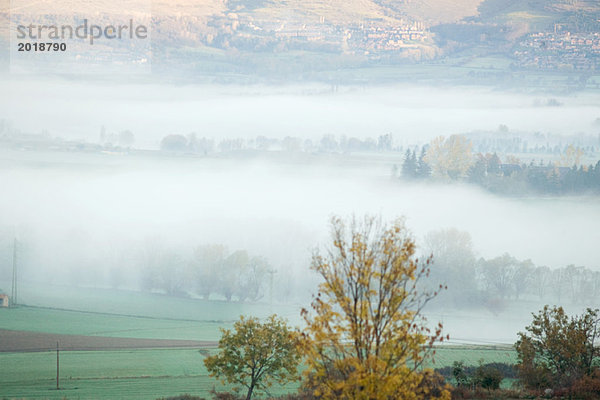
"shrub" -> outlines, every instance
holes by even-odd
[[[444,377],[440,374],[432,370],[425,370],[422,374],[422,379],[418,386],[416,392],[418,398],[430,399],[433,398],[442,398],[445,393],[449,393],[451,386],[446,383]]]
[[[476,369],[473,377],[473,381],[476,385],[488,390],[495,390],[499,389],[501,383],[504,377],[502,373],[497,369],[488,365],[482,365]]]
[[[599,399],[600,397],[600,370],[596,370],[591,376],[585,376],[575,382],[572,388],[571,395],[578,399],[586,400]]]
[[[439,373],[448,380],[451,379],[463,386],[470,384],[470,377],[472,377],[478,367],[469,366],[465,366],[463,361],[456,361],[453,366],[449,366],[435,369],[435,371]],[[494,362],[490,363],[482,364],[483,367],[488,367],[493,368],[501,372],[504,378],[516,379],[519,375],[515,365],[504,363]]]
[[[534,314],[532,324],[526,328],[527,333],[519,332],[519,339],[515,345],[519,360],[518,368],[521,382],[529,388],[540,390],[551,383],[554,389],[572,388],[576,382],[583,380],[585,376],[592,377],[595,367],[594,361],[600,354],[600,349],[596,343],[600,336],[600,311],[589,309],[581,316],[568,317],[562,307],[553,307],[545,306],[538,314]]]
[[[468,386],[469,384],[469,379],[465,370],[464,362],[460,361],[456,361],[453,363],[452,374],[455,380],[456,384],[457,387],[464,386]]]
[[[218,392],[214,390],[214,387],[211,391],[212,396],[214,400],[241,400],[241,397],[232,393],[226,392]]]

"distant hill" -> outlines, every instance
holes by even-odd
[[[465,17],[477,15],[477,8],[483,0],[222,0],[180,0],[174,4],[165,0],[156,0],[152,2],[154,15],[202,16],[207,17],[223,15],[225,13],[235,13],[247,16],[257,20],[265,19],[294,21],[299,20],[306,22],[323,19],[335,23],[344,24],[355,23],[365,19],[375,19],[385,22],[393,22],[403,18],[407,18],[419,20],[432,24],[457,21]]]
[[[452,22],[477,14],[477,8],[482,0],[297,0],[179,0],[175,1],[163,0],[130,0],[119,4],[118,12],[125,15],[134,14],[141,9],[147,9],[150,3],[153,18],[159,22],[164,19],[178,19],[194,21],[198,23],[205,22],[228,15],[232,17],[237,16],[259,21],[298,23],[308,23],[321,22],[344,25],[369,21],[378,21],[382,24],[396,24],[403,20],[415,20],[424,22],[429,25],[445,22]],[[103,2],[93,2],[74,0],[22,0],[15,3],[12,13],[32,13],[65,14],[89,11],[93,13],[104,8]],[[0,4],[0,15],[5,21],[8,17],[9,0],[3,0]],[[178,34],[184,36],[185,26],[180,26]],[[109,5],[108,9],[115,8]]]
[[[395,0],[374,0],[379,4],[394,12],[408,16],[412,18],[421,20],[430,25],[435,25],[441,23],[455,22],[467,17],[478,15],[478,8],[483,0],[405,0],[401,1]]]
[[[586,29],[583,25],[576,26],[586,20],[598,22],[600,18],[600,2],[596,0],[530,0],[526,1],[516,0],[485,0],[479,7],[480,21],[510,24],[526,23],[532,30],[540,30],[553,29],[556,23],[570,24],[569,28],[575,31]]]
[[[154,39],[158,41],[176,42],[180,40],[185,44],[205,44],[211,46],[212,39],[229,30],[248,30],[244,37],[265,36],[265,32],[277,32],[309,25],[320,26],[335,26],[342,29],[348,26],[364,24],[381,27],[400,26],[417,22],[426,30],[438,25],[469,22],[525,27],[526,31],[549,29],[556,23],[577,24],[578,20],[584,29],[593,27],[589,20],[598,19],[600,4],[597,0],[366,0],[154,0],[129,0],[122,2],[111,1],[115,12],[125,15],[134,15],[139,9],[150,10],[158,34]],[[44,13],[53,14],[94,13],[103,9],[105,3],[79,0],[22,0],[14,3],[13,14]],[[8,0],[0,0],[1,35],[7,40]],[[223,23],[230,20],[238,23]]]
[[[170,64],[175,68],[187,68],[189,72],[243,74],[263,73],[268,75],[289,74],[308,76],[315,71],[332,70],[412,63],[427,63],[450,59],[449,65],[480,65],[474,59],[485,59],[485,65],[494,70],[511,68],[569,70],[600,68],[600,42],[596,42],[594,34],[600,32],[600,1],[595,0],[183,0],[110,0],[114,3],[110,11],[120,15],[137,15],[144,9],[152,22],[152,49],[154,67]],[[79,0],[19,0],[31,5],[11,10],[14,18],[26,21],[31,14],[44,13],[51,15],[77,13],[81,18],[101,13],[105,3]],[[0,0],[0,37],[8,43],[8,0]],[[546,47],[546,43],[568,43],[563,46]]]

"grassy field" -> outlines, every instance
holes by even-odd
[[[8,398],[89,399],[152,399],[186,393],[209,397],[210,390],[215,386],[218,391],[225,388],[216,380],[209,377],[202,363],[204,356],[199,350],[181,349],[172,349],[134,350],[83,352],[60,352],[61,391],[55,391],[56,357],[55,352],[27,353],[10,353],[0,354],[0,365],[7,367],[0,376],[0,395]],[[451,366],[454,361],[464,361],[468,365],[477,365],[479,360],[486,362],[510,362],[515,360],[514,351],[506,348],[466,347],[442,347],[437,350],[437,361],[433,367]],[[279,394],[295,390],[295,384],[284,387],[275,387],[273,393]]]
[[[209,378],[202,362],[203,357],[198,350],[170,350],[159,350],[108,351],[86,352],[60,352],[61,391],[56,391],[56,356],[55,352],[0,354],[0,364],[6,367],[0,378],[0,396],[11,398],[32,398],[115,399],[121,398],[148,399],[185,393],[193,393],[199,395],[207,395],[214,384],[219,388],[218,382]]]
[[[456,361],[463,361],[465,365],[472,366],[478,366],[480,361],[485,364],[494,362],[512,364],[516,363],[517,359],[515,350],[511,347],[507,346],[469,346],[466,345],[462,346],[444,346],[440,347],[436,350],[435,363],[428,366],[432,368],[439,368],[452,365]]]
[[[198,299],[179,297],[174,297],[157,294],[124,290],[93,288],[82,288],[67,286],[53,286],[29,283],[22,284],[19,290],[19,303],[37,306],[78,310],[125,315],[132,315],[159,318],[186,319],[200,321],[233,321],[243,314],[250,314],[263,317],[271,314],[271,307],[264,303],[243,303],[219,301],[205,301]],[[296,311],[293,306],[287,307],[278,306],[273,310],[279,314],[289,314]]]
[[[9,309],[0,309],[0,329],[6,329],[63,334],[141,338],[208,340],[218,340],[220,327],[228,327],[242,313],[262,316],[270,314],[271,307],[263,304],[241,304],[178,298],[142,293],[100,289],[84,289],[28,285],[21,290],[21,298],[38,307],[25,306]],[[0,398],[57,399],[153,399],[187,393],[210,398],[210,391],[214,386],[218,390],[226,389],[209,376],[203,365],[203,357],[216,349],[136,349],[113,351],[61,351],[60,357],[61,390],[56,391],[56,353],[50,350],[31,353],[0,353],[0,364],[4,367],[0,377]],[[453,361],[464,361],[466,365],[478,365],[479,361],[514,363],[516,354],[510,347],[441,346],[437,351],[435,364],[428,366],[436,368],[452,365]],[[296,312],[295,307],[276,307],[272,311],[293,316]],[[274,389],[273,394],[280,394],[295,390],[295,384]],[[77,307],[78,311],[60,309]]]
[[[193,321],[125,316],[114,315],[29,307],[21,307],[13,309],[0,310],[0,328],[4,329],[65,334],[120,337],[164,339],[203,340],[217,340],[220,336],[219,327],[226,328],[230,326],[229,322]]]

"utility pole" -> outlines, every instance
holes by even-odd
[[[57,340],[56,355],[56,390],[59,390],[59,343]]]
[[[10,301],[12,305],[16,306],[17,304],[17,247],[18,243],[16,237],[14,238],[13,249],[13,263],[12,286],[11,297]]]
[[[266,272],[270,274],[270,307],[271,309],[270,311],[272,314],[273,310],[273,282],[274,274],[278,272],[277,271],[273,269],[271,269]]]

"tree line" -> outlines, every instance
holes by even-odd
[[[282,139],[259,136],[249,139],[236,138],[222,139],[217,142],[213,138],[199,137],[194,133],[188,135],[172,134],[163,137],[160,143],[160,150],[167,152],[186,153],[203,155],[244,150],[275,151],[302,152],[365,152],[388,151],[400,151],[401,147],[394,146],[391,134],[379,135],[376,139],[372,138],[362,139],[343,135],[339,138],[331,134],[324,135],[318,140],[307,139],[299,137],[287,136]]]
[[[149,251],[146,255],[142,272],[142,289],[149,291],[159,291],[169,295],[182,296],[196,295],[207,300],[215,296],[223,298],[227,301],[259,301],[265,294],[265,283],[268,273],[273,270],[266,258],[249,254],[247,250],[238,250],[230,252],[225,245],[203,245],[195,248],[191,257],[186,260],[174,251]]]
[[[429,232],[424,238],[421,253],[424,259],[432,255],[428,284],[433,288],[441,284],[448,287],[433,303],[458,308],[483,306],[495,313],[501,312],[508,301],[530,301],[581,304],[595,304],[599,302],[597,295],[600,291],[600,272],[584,266],[569,265],[559,268],[535,265],[531,260],[520,260],[507,253],[488,259],[476,256],[469,233],[452,228]],[[195,296],[205,299],[222,299],[228,301],[259,301],[269,294],[269,279],[274,269],[265,257],[251,254],[246,250],[231,251],[224,245],[211,244],[198,246],[187,256],[173,250],[162,250],[157,246],[148,246],[141,258],[141,289],[176,296]]]
[[[553,269],[546,266],[537,266],[530,260],[520,260],[507,253],[488,259],[476,257],[472,247],[470,234],[453,229],[429,232],[425,237],[423,250],[425,254],[433,254],[430,283],[434,285],[441,283],[448,286],[448,290],[441,294],[437,300],[438,304],[451,304],[457,307],[471,307],[482,304],[494,312],[500,312],[508,300],[528,300],[542,302],[550,301],[559,303],[586,304],[598,304],[600,300],[597,296],[600,291],[600,272],[583,266],[569,265]]]
[[[508,154],[503,162],[496,153],[472,154],[472,143],[462,135],[453,135],[447,138],[439,137],[420,149],[407,149],[401,167],[394,166],[393,175],[409,180],[432,180],[459,181],[474,184],[494,193],[513,195],[533,194],[554,195],[600,193],[600,160],[594,164],[583,165],[582,158],[584,154],[583,150],[572,145],[568,145],[558,161],[546,163],[542,160],[525,163]]]

